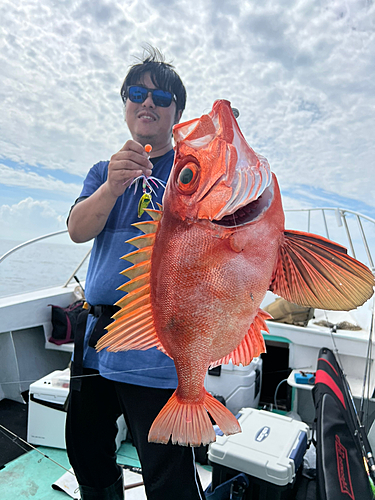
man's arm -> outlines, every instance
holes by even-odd
[[[132,140],[128,140],[121,150],[112,156],[108,168],[108,177],[105,183],[100,186],[92,195],[75,205],[69,215],[68,226],[69,235],[74,242],[81,243],[88,241],[97,236],[103,229],[110,213],[115,204],[118,197],[122,195],[133,179],[143,174],[150,177],[152,170],[152,165],[142,145]]]

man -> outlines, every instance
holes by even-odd
[[[123,499],[122,469],[116,464],[115,439],[117,431],[116,420],[123,413],[141,462],[146,493],[149,499],[203,499],[204,495],[195,466],[193,448],[149,443],[147,437],[152,422],[178,385],[173,361],[156,349],[111,353],[104,350],[97,353],[93,347],[114,311],[112,305],[124,295],[116,289],[126,281],[119,273],[128,265],[120,257],[136,248],[124,242],[140,233],[130,225],[138,220],[138,203],[143,193],[141,181],[134,195],[134,186],[128,189],[133,179],[143,175],[166,181],[173,163],[172,128],[180,119],[186,103],[186,91],[180,78],[171,65],[164,63],[161,54],[150,49],[150,55],[141,63],[131,67],[122,86],[121,93],[125,106],[125,119],[133,139],[128,141],[108,162],[100,162],[92,167],[85,180],[82,192],[71,211],[68,222],[69,234],[74,242],[83,242],[95,238],[86,281],[86,299],[90,306],[84,342],[75,346],[73,375],[79,375],[80,384],[75,383],[79,380],[73,376],[67,417],[66,438],[68,457],[79,481],[82,500]],[[161,202],[163,188],[156,188],[152,203]],[[149,159],[144,147],[149,143],[152,147]],[[140,219],[145,220],[149,218],[145,212]]]

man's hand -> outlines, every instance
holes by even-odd
[[[111,159],[108,168],[108,176],[107,181],[98,188],[96,192],[86,199],[77,204],[72,210],[69,217],[68,228],[71,239],[78,243],[87,241],[98,235],[104,227],[111,211],[116,202],[117,198],[123,194],[125,190],[131,183],[133,179],[141,175],[150,176],[152,172],[152,163],[148,160],[148,155],[144,150],[143,146],[134,140],[129,140],[118,153],[114,154]]]
[[[143,174],[146,176],[150,176],[152,172],[152,163],[148,160],[148,155],[145,151],[143,146],[134,140],[128,140],[122,148],[122,149],[112,156],[108,168],[108,178],[106,183],[106,187],[111,195],[115,197],[121,196],[125,190],[131,183],[133,179]]]

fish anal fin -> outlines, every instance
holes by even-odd
[[[207,413],[208,411],[225,434],[233,434],[241,431],[240,425],[234,415],[204,389],[205,394],[201,401],[192,403],[181,401],[175,392],[162,409],[154,421],[150,429],[148,437],[148,442],[153,442],[167,444],[170,438],[173,444],[177,444],[185,446],[195,446],[206,445],[216,440],[216,436],[211,422]]]
[[[266,352],[266,349],[262,331],[269,332],[267,325],[264,321],[272,318],[269,314],[264,311],[259,309],[247,333],[241,342],[234,351],[222,358],[214,362],[210,366],[210,368],[223,364],[228,364],[230,360],[234,365],[238,366],[240,364],[246,366],[251,363],[252,359],[259,356],[261,353]]]
[[[369,269],[363,264],[348,255],[345,248],[321,236],[295,231],[284,231],[284,243],[280,247],[277,261],[269,289],[276,294],[293,303],[304,306],[330,310],[350,310],[360,306],[373,295],[374,277]]]

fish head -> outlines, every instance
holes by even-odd
[[[251,207],[251,211],[262,209],[257,202],[271,185],[272,175],[267,160],[252,149],[246,141],[233,114],[229,100],[217,100],[213,105],[212,111],[198,119],[191,120],[174,126],[173,133],[176,146],[174,163],[164,196],[163,205],[176,216],[184,220],[194,221],[204,219],[220,223],[225,226],[245,224],[249,218],[249,211],[243,207]]]

